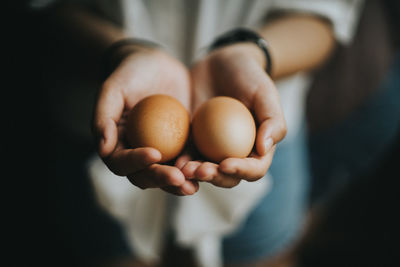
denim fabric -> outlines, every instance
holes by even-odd
[[[284,248],[298,235],[304,220],[305,211],[309,203],[308,195],[313,187],[311,198],[314,202],[327,198],[347,182],[372,164],[378,161],[382,151],[392,142],[400,128],[400,53],[398,53],[391,68],[377,93],[358,110],[342,123],[326,132],[310,138],[311,150],[310,157],[313,168],[309,170],[309,158],[306,137],[306,131],[302,130],[294,140],[278,145],[270,170],[273,177],[273,187],[271,192],[265,196],[249,217],[241,229],[226,238],[223,244],[223,254],[226,262],[231,263],[251,262],[268,257]],[[309,173],[313,173],[313,181],[311,181]]]
[[[224,239],[223,244],[223,256],[226,263],[236,263],[256,261],[273,255],[286,247],[298,236],[303,224],[308,201],[307,199],[309,188],[308,153],[306,141],[306,132],[304,126],[297,136],[292,140],[278,144],[272,164],[269,171],[272,176],[273,181],[271,190],[260,202],[252,212],[242,227],[236,232]]]
[[[314,134],[309,137],[311,170],[313,174],[313,184],[311,194],[311,199],[312,203],[317,204],[325,203],[332,196],[343,188],[356,177],[360,176],[364,172],[377,164],[389,145],[392,144],[400,128],[400,52],[398,52],[392,64],[380,86],[376,91],[369,99],[342,122],[326,130]]]

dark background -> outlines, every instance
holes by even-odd
[[[316,214],[313,226],[296,253],[300,266],[399,266],[397,251],[399,239],[398,231],[399,177],[399,109],[400,103],[398,79],[388,87],[386,81],[395,58],[399,56],[399,1],[369,1],[355,43],[350,48],[339,48],[334,59],[319,72],[308,99],[308,118],[310,130],[310,150],[314,177],[313,198],[316,204]],[[59,51],[65,60],[74,48],[67,48],[49,32],[45,13],[35,13],[28,9],[25,1],[5,4],[4,45],[3,56],[6,67],[1,93],[3,122],[1,149],[3,153],[4,180],[3,193],[7,239],[6,244],[11,266],[63,266],[89,266],[96,259],[124,257],[129,254],[116,223],[102,212],[95,203],[89,181],[81,178],[85,176],[82,163],[93,150],[91,140],[83,139],[59,126],[50,108],[47,90],[43,81],[47,78],[44,71],[46,62],[53,56],[50,52]],[[400,78],[398,66],[391,75]],[[345,140],[350,140],[351,146],[341,146]],[[119,254],[109,253],[118,250]],[[373,131],[378,128],[387,130]]]

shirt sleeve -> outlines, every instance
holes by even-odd
[[[329,20],[332,24],[335,37],[337,41],[343,44],[347,44],[351,42],[355,33],[360,15],[364,2],[363,0],[275,0],[271,7],[271,11],[278,11],[308,13],[315,14],[323,17]]]
[[[60,1],[54,0],[32,0],[28,1],[28,6],[33,10],[41,10],[47,8],[53,4],[54,4]]]

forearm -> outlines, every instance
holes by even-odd
[[[74,42],[80,47],[84,49],[93,56],[98,57],[114,42],[125,37],[121,28],[78,5],[65,4],[57,7],[50,16],[50,22],[54,24],[56,33],[67,37],[67,40]]]
[[[317,67],[327,60],[335,45],[332,29],[330,24],[322,19],[311,15],[288,15],[273,20],[261,29],[260,34],[268,41],[273,67],[271,76],[276,79],[301,71],[306,71],[311,70]]]

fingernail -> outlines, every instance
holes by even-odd
[[[271,149],[273,145],[273,141],[271,137],[270,137],[266,139],[264,143],[265,150],[265,154],[266,153]]]

